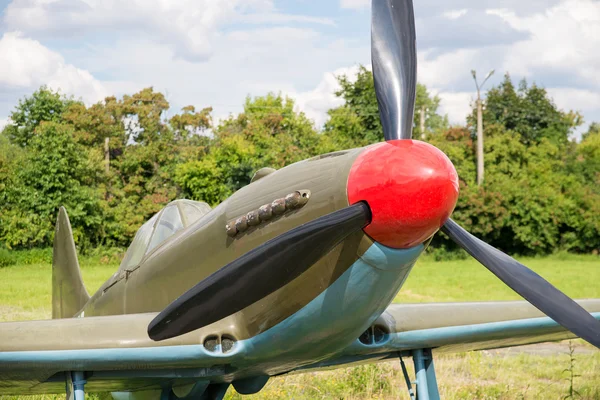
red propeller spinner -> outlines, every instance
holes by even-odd
[[[350,172],[347,185],[349,204],[365,201],[369,204],[372,214],[372,221],[364,230],[372,239],[386,246],[396,248],[408,248],[422,243],[436,232],[450,216],[456,204],[459,190],[458,177],[454,166],[445,154],[435,147],[427,143],[415,140],[393,140],[369,146],[355,161]]]

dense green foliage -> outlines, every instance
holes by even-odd
[[[183,197],[201,200],[214,206],[248,183],[256,170],[266,166],[276,168],[325,152],[366,145],[383,140],[371,72],[361,66],[356,77],[339,76],[340,89],[336,93],[345,103],[329,111],[330,118],[323,127],[316,127],[303,113],[294,111],[294,101],[276,94],[246,99],[242,112],[213,125],[210,107],[198,111],[191,105],[167,119],[169,105],[164,96],[150,88],[122,98],[109,97],[89,107],[43,87],[18,103],[0,137],[0,247],[15,249],[50,246],[52,242],[54,221],[59,206],[67,206],[78,246],[86,251],[99,246],[126,246],[142,223],[171,200]],[[484,114],[486,172],[484,186],[477,186],[474,133],[474,113],[467,118],[467,125],[450,127],[446,117],[438,114],[439,98],[430,94],[425,86],[418,84],[414,125],[416,138],[423,138],[443,150],[455,164],[460,177],[461,195],[453,217],[481,238],[509,252],[525,254],[545,254],[559,249],[577,252],[597,252],[600,247],[600,125],[592,123],[579,144],[568,138],[582,121],[577,113],[558,109],[544,88],[522,82],[516,89],[507,74],[505,80],[488,92]],[[442,235],[437,235],[433,247],[448,249],[453,247]],[[424,132],[420,128],[420,110],[425,111]]]
[[[381,141],[383,137],[372,73],[361,65],[354,81],[344,75],[338,78],[341,88],[335,94],[345,100],[345,105],[328,111],[330,118],[324,126],[325,145],[324,149],[331,151],[362,146]],[[448,128],[447,118],[440,116],[437,112],[440,100],[437,96],[431,96],[424,85],[417,84],[417,91],[414,120],[413,124],[415,128],[413,136],[420,139],[432,133],[438,132]],[[424,132],[420,132],[420,112],[423,108],[426,115]]]
[[[506,130],[514,132],[520,137],[520,141],[526,145],[538,144],[544,139],[562,145],[566,144],[569,135],[574,127],[578,126],[583,122],[581,116],[575,112],[563,112],[559,110],[548,95],[545,89],[534,84],[528,87],[526,80],[520,82],[518,89],[515,88],[508,73],[506,74],[503,81],[497,86],[488,91],[483,114],[484,127],[495,124],[503,126]],[[476,127],[476,109],[468,119],[471,126]]]

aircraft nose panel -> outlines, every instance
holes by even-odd
[[[415,140],[394,140],[370,146],[355,161],[350,172],[347,186],[349,203],[353,204],[359,201],[366,201],[372,210],[372,222],[364,230],[366,234],[379,243],[392,248],[408,248],[422,243],[439,229],[449,217],[455,207],[459,192],[458,178],[455,168],[446,155],[435,147],[427,143]]]

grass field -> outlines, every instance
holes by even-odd
[[[442,398],[447,399],[563,399],[570,394],[571,387],[578,393],[572,398],[589,399],[600,399],[600,352],[579,340],[484,352],[436,356],[436,367]],[[243,399],[408,399],[398,362],[376,364],[272,379],[260,393]],[[419,261],[405,285],[396,298],[397,302],[468,301],[476,300],[511,300],[520,298],[476,262],[472,260],[438,262],[425,258]],[[51,313],[51,265],[37,263],[0,268],[0,321],[50,318]],[[600,298],[600,258],[596,256],[578,256],[563,254],[550,257],[520,260],[573,298]],[[116,264],[103,264],[97,259],[83,259],[81,263],[84,281],[91,294],[116,270]],[[230,389],[226,399],[243,398]],[[570,368],[576,376],[572,381],[568,378]],[[38,396],[38,398],[62,398],[62,396]],[[568,355],[572,349],[574,361]]]

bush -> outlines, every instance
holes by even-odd
[[[16,263],[21,264],[52,264],[53,252],[53,248],[32,248],[34,249],[12,251],[13,256],[14,255]]]
[[[10,251],[6,249],[2,248],[0,248],[0,268],[7,267],[16,264],[17,261],[15,255]]]
[[[85,261],[82,262],[80,258],[80,263],[82,266],[87,263],[114,264],[120,264],[125,254],[126,249],[118,247],[107,247],[101,246],[96,248],[92,249],[85,254]]]
[[[438,246],[429,246],[425,252],[425,256],[429,258],[430,257],[436,261],[445,261],[464,260],[468,258],[468,253],[460,248],[448,248],[445,246],[442,245]]]

